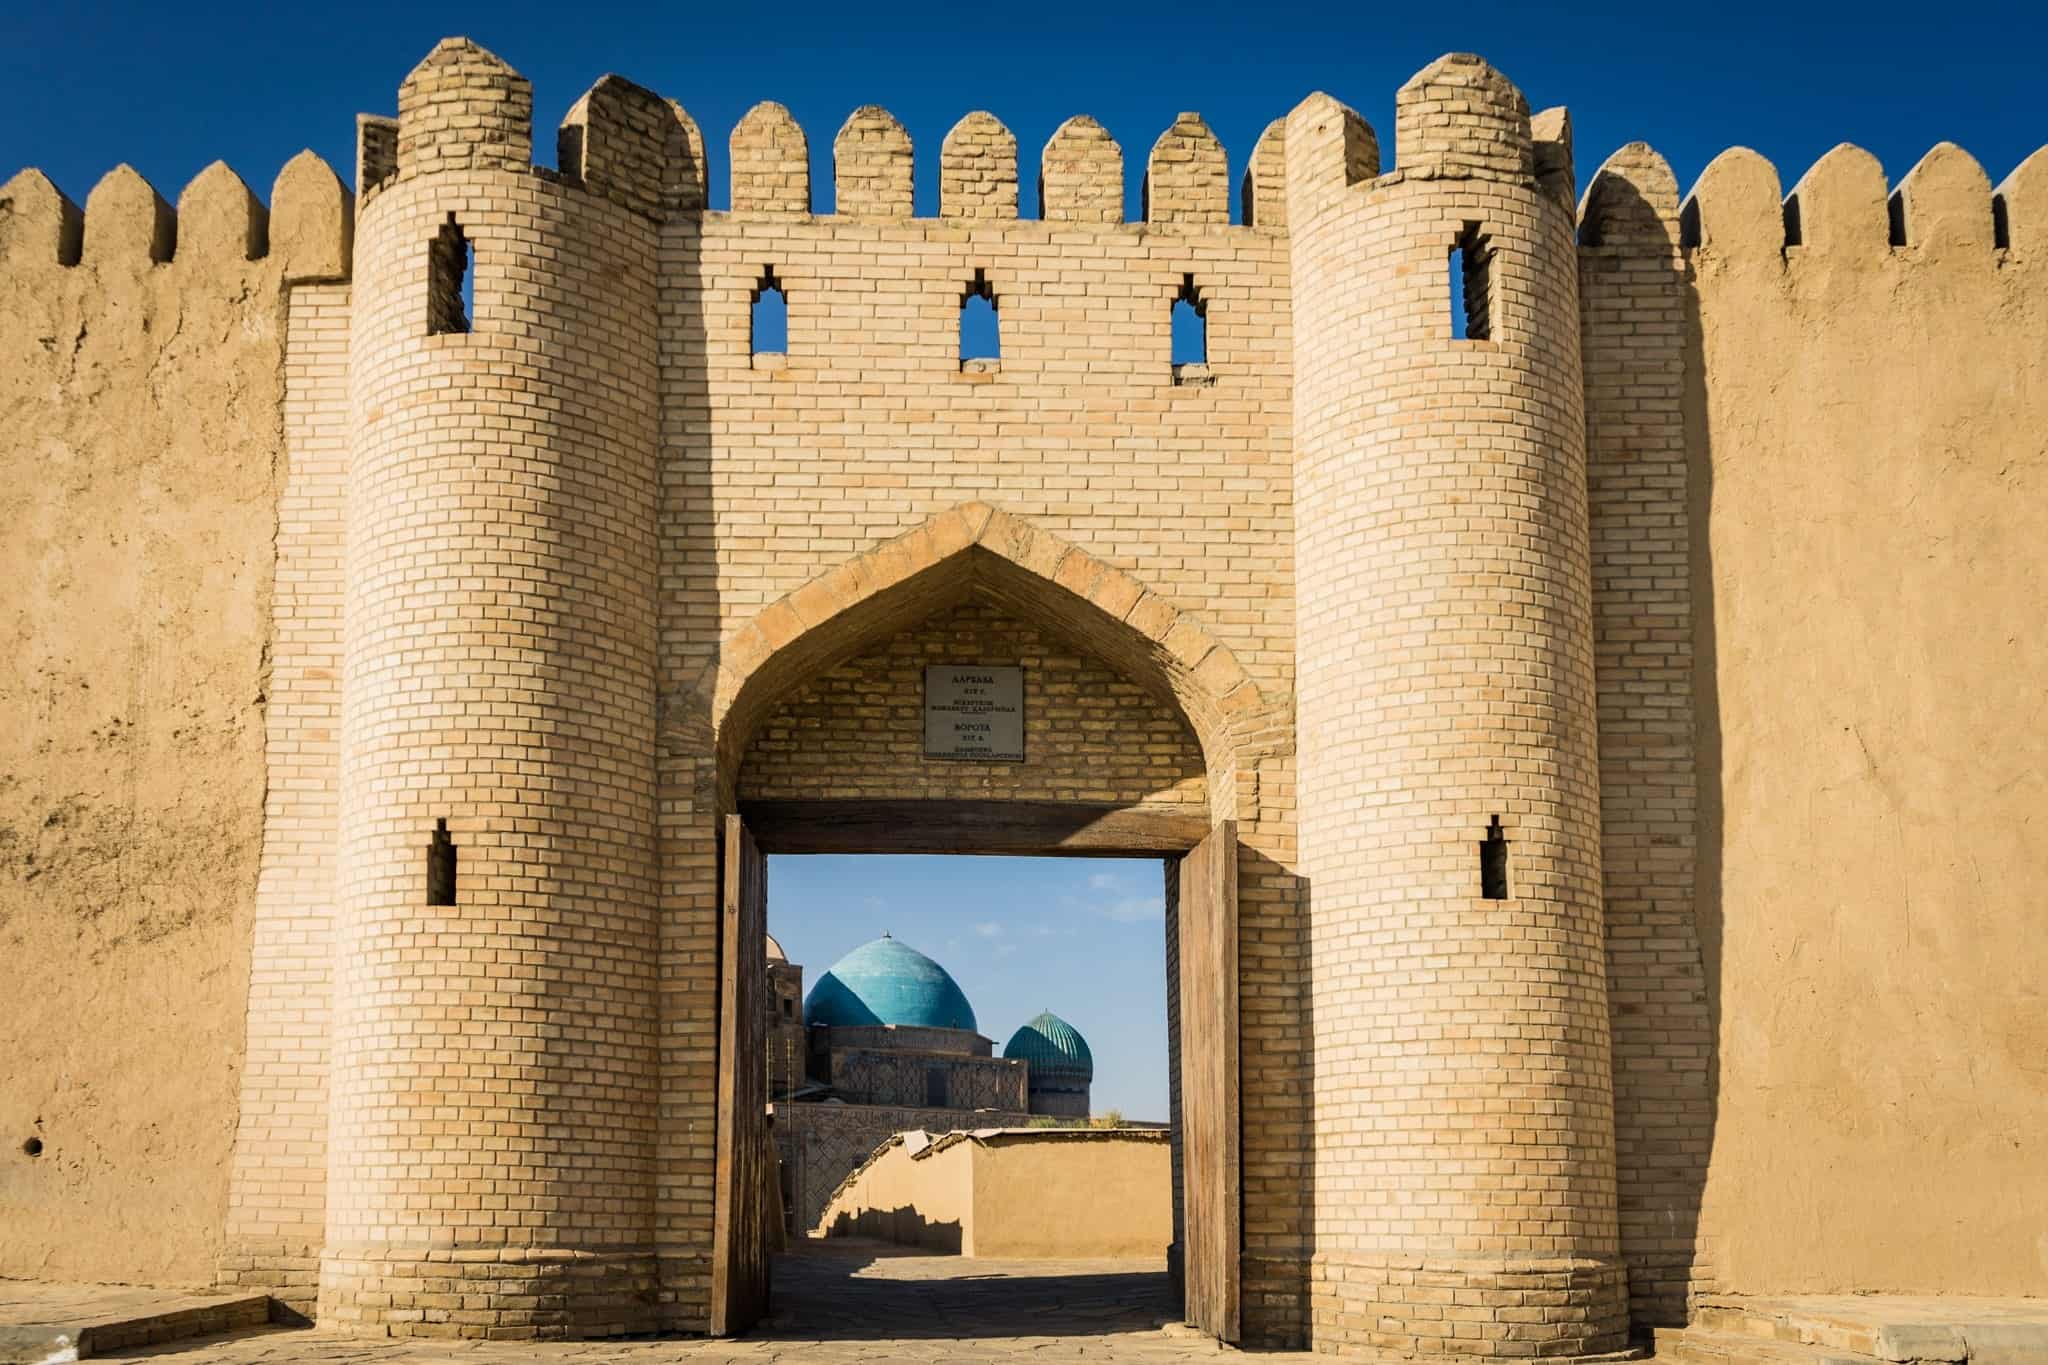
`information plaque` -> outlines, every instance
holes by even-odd
[[[1020,761],[1024,759],[1023,708],[1023,669],[1014,666],[930,665],[925,670],[924,753],[927,758],[957,760]]]

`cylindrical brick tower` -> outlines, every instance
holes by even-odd
[[[1526,102],[1511,83],[1477,58],[1457,54],[1430,66],[1399,92],[1397,171],[1381,177],[1372,133],[1354,113],[1319,95],[1292,113],[1285,134],[1294,309],[1301,835],[1311,894],[1315,1249],[1312,1329],[1317,1344],[1484,1356],[1577,1355],[1621,1347],[1627,1327],[1624,1275],[1618,1260],[1608,1010],[1604,971],[1588,524],[1573,209],[1539,182]]]
[[[352,304],[340,873],[327,1229],[318,1309],[324,1325],[377,1333],[592,1335],[653,1327],[656,1092],[654,754],[657,393],[655,263],[665,105],[638,88],[608,79],[571,112],[559,176],[531,166],[531,87],[495,57],[463,40],[441,43],[401,86],[395,154],[367,141]]]

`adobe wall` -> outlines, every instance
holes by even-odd
[[[965,1118],[993,1125],[1024,1125],[1032,1118],[1026,1111],[986,1111],[968,1116],[955,1109],[930,1109],[844,1104],[777,1103],[771,1127],[786,1184],[793,1193],[789,1201],[794,1236],[803,1236],[816,1229],[837,1187],[894,1134],[908,1130],[949,1131]]]
[[[892,1134],[834,1188],[827,1191],[827,1202],[808,1226],[812,1235],[871,1238],[948,1255],[964,1254],[974,1221],[974,1145],[968,1141],[947,1143],[923,1133]]]
[[[868,1237],[969,1257],[1037,1259],[1107,1258],[1157,1260],[1163,1256],[1172,1228],[1168,1137],[1160,1131],[1013,1131],[979,1134],[956,1130],[926,1140],[894,1134],[834,1191],[816,1226],[822,1235]]]
[[[1172,1180],[1168,1134],[1154,1130],[1008,1133],[973,1141],[973,1204],[962,1251],[969,1256],[1025,1258],[1103,1257],[1157,1259],[1172,1239]]]
[[[2039,153],[2007,185],[1997,214],[1986,174],[1962,151],[1943,144],[1898,184],[1892,211],[1876,161],[1853,148],[1836,149],[1793,187],[1799,243],[1787,246],[1776,173],[1753,153],[1724,153],[1695,187],[1698,388],[1688,395],[1700,781],[1698,919],[1719,1057],[1716,1125],[1702,1220],[1721,1284],[1736,1291],[2039,1294],[2048,1266],[2041,1230],[2048,1186],[2038,1135],[2048,1130],[2048,1017],[2040,990],[2048,965],[2037,884],[2048,850],[2041,740],[2048,647],[2042,628],[2043,545],[2048,543],[2048,158]]]
[[[283,443],[284,281],[345,272],[345,191],[310,154],[280,175],[268,211],[224,164],[207,169],[170,205],[128,167],[109,173],[80,209],[33,170],[0,185],[0,524],[0,615],[9,663],[0,680],[0,946],[12,1003],[0,1013],[0,1274],[181,1284],[209,1282],[221,1240],[247,1009],[252,918],[265,807],[265,717]]]
[[[2027,875],[2041,858],[2039,749],[2029,741],[2048,649],[2037,636],[2047,382],[2038,341],[2048,300],[2048,159],[2037,153],[1997,191],[1957,148],[1940,146],[1892,191],[1872,157],[1846,145],[1824,157],[1784,198],[1775,169],[1740,148],[1715,160],[1682,208],[1668,166],[1640,143],[1617,153],[1593,179],[1582,211],[1581,264],[1600,653],[1604,841],[1623,1235],[1639,1320],[1682,1321],[1686,1291],[2032,1293],[2040,1287],[2042,1168],[2026,1137],[2048,1116],[2037,980],[2048,961]]]

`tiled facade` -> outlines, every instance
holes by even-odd
[[[813,214],[807,136],[779,105],[758,105],[730,136],[731,210],[709,211],[704,137],[678,106],[608,77],[570,111],[555,172],[535,170],[527,83],[477,46],[450,39],[400,88],[398,118],[361,121],[357,204],[295,161],[266,226],[284,289],[282,468],[262,747],[268,774],[223,1274],[356,1333],[522,1337],[703,1329],[710,1309],[720,818],[742,800],[801,797],[1071,800],[1200,809],[1238,823],[1244,1324],[1247,1341],[1499,1356],[1600,1353],[1640,1326],[1676,1322],[1722,1272],[1700,1194],[1716,1125],[1716,959],[1699,917],[1704,791],[1700,306],[1777,308],[1795,248],[1818,292],[1824,251],[1881,250],[1882,175],[1838,152],[1784,206],[1760,157],[1724,156],[1685,206],[1655,152],[1624,148],[1575,196],[1569,126],[1473,57],[1444,58],[1400,91],[1392,172],[1357,114],[1316,95],[1260,137],[1231,215],[1227,157],[1197,115],[1176,118],[1143,167],[1143,222],[1124,223],[1124,150],[1091,118],[1069,119],[1039,153],[1040,219],[1019,218],[1016,139],[987,113],[962,118],[939,152],[940,218],[913,217],[910,137],[884,110],[857,110],[834,139],[835,213]],[[0,188],[7,280],[134,262],[253,261],[263,226],[216,175],[171,209],[131,172],[116,172],[80,213],[37,176]],[[1951,148],[1900,187],[1900,271],[1969,268],[1980,292],[2039,280],[2048,165],[2038,153],[1998,194]],[[959,651],[1027,667],[1029,756],[1023,765],[926,764],[915,738],[921,663]],[[1207,310],[1208,383],[1175,382],[1169,310],[1191,277]],[[998,306],[1001,360],[961,364],[958,308],[978,278]],[[787,351],[754,354],[749,304],[768,270],[788,294]],[[426,905],[427,846],[443,819],[456,851],[456,904]],[[1507,849],[1504,895],[1485,895],[1481,847],[1496,823]],[[1455,336],[1448,277],[1462,259],[1468,326]],[[474,248],[473,308],[460,307],[462,249]]]

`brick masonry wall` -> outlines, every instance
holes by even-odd
[[[1291,692],[1294,647],[1286,242],[1280,235],[1204,223],[1121,225],[1121,171],[1113,209],[1081,210],[1075,197],[1116,151],[1105,135],[1047,204],[1060,221],[805,218],[789,212],[802,176],[786,131],[767,138],[760,110],[735,135],[735,174],[776,189],[778,210],[670,220],[663,240],[663,523],[662,790],[664,1065],[663,1235],[680,1244],[709,1232],[710,1150],[684,1138],[711,1123],[717,814],[741,790],[819,791],[848,781],[844,764],[741,766],[755,718],[721,733],[729,698],[705,680],[748,663],[748,630],[807,661],[786,671],[771,657],[774,701],[970,596],[1138,682],[1123,718],[1154,731],[1159,707],[1138,692],[1173,697],[1201,742],[1210,810],[1240,819],[1246,1136],[1248,1330],[1258,1339],[1299,1339],[1305,1280],[1306,1125],[1299,884],[1293,873]],[[1212,387],[1175,386],[1170,363],[1170,305],[1189,273],[1207,300]],[[960,296],[979,268],[996,292],[1003,356],[990,373],[964,373],[957,358]],[[787,289],[787,356],[758,363],[749,351],[751,292],[769,265]],[[956,178],[1005,179],[1003,138],[956,145]],[[1015,533],[987,551],[952,538],[989,515],[954,511],[978,500]],[[902,589],[873,589],[862,575],[913,559],[932,571]],[[866,795],[927,796],[933,775],[905,766],[897,787],[862,777]],[[1173,776],[1177,800],[1193,795],[1185,767]]]
[[[703,1323],[711,1158],[716,839],[754,725],[806,683],[970,599],[1058,636],[1161,698],[1174,698],[1200,748],[1211,811],[1240,820],[1248,1332],[1276,1338],[1307,1323],[1310,1194],[1335,1248],[1360,1204],[1340,1037],[1311,1066],[1305,994],[1338,990],[1361,949],[1321,930],[1347,909],[1342,876],[1321,880],[1314,955],[1294,842],[1296,415],[1305,500],[1316,485],[1336,396],[1294,389],[1296,345],[1333,384],[1409,355],[1409,283],[1445,310],[1443,261],[1419,257],[1377,348],[1345,341],[1343,245],[1289,237],[1286,160],[1364,179],[1368,135],[1303,146],[1269,129],[1243,199],[1250,231],[1215,214],[1215,157],[1191,126],[1161,141],[1177,162],[1145,166],[1153,222],[1123,224],[1126,164],[1107,130],[1073,119],[1047,144],[1045,222],[1016,220],[1014,138],[970,115],[941,156],[942,220],[903,217],[901,145],[871,116],[845,167],[856,215],[813,217],[804,131],[763,105],[734,136],[735,215],[702,205],[702,139],[627,83],[606,81],[573,111],[557,174],[531,171],[524,82],[471,43],[440,47],[400,94],[405,118],[362,125],[362,172],[393,192],[429,172],[465,181],[488,217],[478,233],[480,335],[442,343],[450,393],[495,374],[504,384],[457,421],[474,459],[572,460],[559,523],[641,495],[610,422],[658,390],[658,510],[597,540],[620,580],[573,581],[586,620],[540,627],[546,666],[580,656],[639,674],[576,744],[659,745],[659,873],[571,830],[566,856],[623,907],[578,985],[615,981],[627,1027],[596,1070],[632,1079],[603,1179],[650,1193],[662,1325]],[[2008,718],[2027,713],[2038,543],[2044,157],[1995,190],[1968,157],[1941,147],[1894,189],[1867,154],[1839,149],[1794,188],[1755,156],[1721,157],[1681,216],[1648,158],[1589,202],[1578,334],[1584,338],[1608,964],[1616,1073],[1618,1233],[1640,1316],[1666,1320],[1687,1290],[2026,1290],[2038,1183],[2025,1146],[2002,1136],[2038,1126],[2033,755]],[[79,988],[55,1053],[47,994],[5,1021],[23,1081],[0,1122],[49,1118],[43,1158],[13,1157],[0,1272],[191,1278],[217,1246],[234,1083],[183,1059],[232,1057],[247,1001],[248,1063],[222,1272],[304,1298],[321,1224],[396,1214],[453,1170],[364,1164],[381,1138],[322,1105],[385,1106],[329,1067],[320,1020],[323,770],[337,765],[332,641],[338,431],[372,431],[397,408],[336,414],[347,193],[315,158],[296,158],[264,205],[224,166],[194,181],[173,208],[131,170],[97,186],[81,213],[28,171],[0,187],[12,571],[23,728],[1,825],[23,898],[1,907],[11,959],[51,990]],[[440,1301],[468,1292],[488,1313],[574,1290],[591,1315],[549,1330],[614,1330],[617,1263],[430,1249],[399,1263],[373,1242],[329,1242],[336,1285],[396,1282],[415,1330],[541,1331],[505,1318],[457,1322]],[[1404,90],[1401,176],[1420,214],[1449,216],[1461,185],[1557,174],[1555,119],[1535,151],[1468,61]],[[542,919],[392,943],[351,996],[338,1037],[356,1057],[451,1025],[386,993],[406,956],[502,953],[533,1014],[590,1022],[547,993],[530,950]],[[1511,833],[1516,884],[1546,841],[1579,887],[1585,862],[1582,754],[1560,742],[1558,827]],[[1602,1283],[1573,1269],[1465,1274],[1466,1293],[1582,1317]],[[1167,362],[1169,302],[1188,272],[1209,302],[1214,387],[1173,386]],[[704,696],[716,666],[797,623],[763,696],[731,732]],[[1379,1316],[1336,1311],[1385,1288],[1414,1319],[1423,1294],[1369,1265],[1364,1280],[1321,1271],[1321,1341],[1365,1334]],[[995,284],[1005,355],[987,374],[956,361],[959,291],[979,268]],[[367,237],[359,278],[411,333],[425,235],[396,253]],[[746,298],[765,264],[792,284],[790,355],[756,362],[747,347]],[[619,346],[590,392],[604,419],[537,398],[594,334]],[[411,895],[430,812],[394,804],[379,882]],[[1556,253],[1550,209],[1515,189],[1482,206],[1512,225],[1496,243]],[[1582,925],[1557,938],[1567,1051],[1587,1045]],[[571,1089],[464,1095],[494,1140]],[[826,586],[922,548],[935,571],[894,597]],[[203,1045],[136,1051],[137,1003],[160,999]],[[463,834],[465,888],[514,864],[489,823]],[[1325,836],[1349,822],[1320,743],[1309,793]],[[565,348],[538,362],[488,334],[493,310]],[[522,1198],[557,1179],[522,1130],[508,1166]],[[464,698],[459,744],[519,714],[502,696]],[[1569,384],[1533,396],[1514,418],[1569,427]],[[1444,870],[1470,869],[1474,831],[1455,791]],[[355,368],[372,383],[420,360],[365,339]],[[1369,517],[1302,527],[1301,545],[1383,529]],[[249,992],[234,947],[237,906],[255,907]],[[1561,1176],[1567,1210],[1598,1210],[1583,1169]],[[1681,529],[1672,363],[1690,479]],[[1326,665],[1329,617],[1305,628],[1303,658]],[[1329,688],[1304,698],[1303,721],[1327,727]],[[1481,478],[1481,509],[1527,485]]]
[[[916,794],[925,798],[1062,800],[1207,806],[1202,754],[1181,715],[1102,662],[984,602],[976,601],[951,609],[804,684],[760,727],[741,773],[740,799],[847,798]],[[1024,669],[1025,762],[935,762],[924,758],[924,670],[928,664],[1017,665]]]
[[[1581,216],[1580,283],[1601,745],[1602,855],[1615,1094],[1619,1222],[1636,1324],[1683,1325],[1689,1290],[1713,1288],[1711,1260],[1698,1240],[1699,1204],[1712,1142],[1712,1030],[1694,911],[1697,799],[1695,744],[1692,557],[1684,403],[1689,327],[1687,276],[1676,233],[1678,190],[1667,166],[1649,149],[1637,143],[1615,154],[1590,181]]]
[[[267,786],[247,1013],[248,1038],[220,1277],[223,1284],[262,1286],[298,1312],[313,1312],[324,1231],[341,724],[346,470],[350,433],[348,398],[349,290],[346,285],[304,285],[289,292],[284,402],[286,477],[280,505],[268,703],[265,712]]]
[[[1309,101],[1291,116],[1286,135],[1295,278],[1304,858],[1313,886],[1316,1280],[1312,1331],[1318,1346],[1509,1355],[1610,1350],[1625,1342],[1628,1316],[1617,1243],[1608,1014],[1603,955],[1590,586],[1574,237],[1570,206],[1532,181],[1528,111],[1514,87],[1477,59],[1449,57],[1416,76],[1399,100],[1400,170],[1354,185],[1367,132],[1327,97]],[[1490,242],[1491,333],[1483,341],[1453,338],[1449,281],[1453,248],[1475,223]],[[1482,899],[1479,844],[1496,817],[1510,842],[1508,898]]]
[[[341,842],[343,859],[322,1322],[345,1330],[435,1335],[588,1335],[647,1329],[656,1323],[653,771],[655,334],[654,227],[647,217],[524,168],[438,171],[430,137],[413,137],[402,95],[398,169],[359,213],[353,323]],[[472,332],[430,336],[426,327],[429,243],[452,214],[477,250]],[[454,906],[426,905],[426,843],[444,818],[460,857]]]

